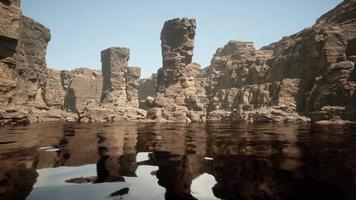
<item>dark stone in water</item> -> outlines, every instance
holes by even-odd
[[[73,178],[65,181],[68,183],[75,183],[79,184],[86,183],[93,183],[96,179],[98,177],[94,176],[92,177],[83,177]]]
[[[122,189],[121,189],[117,191],[110,194],[110,197],[121,196],[122,196],[129,193],[129,188],[124,188]]]

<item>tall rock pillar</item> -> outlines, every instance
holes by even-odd
[[[101,100],[102,103],[108,103],[116,105],[120,107],[131,107],[138,108],[138,96],[139,78],[142,70],[138,67],[128,67],[128,63],[130,51],[128,48],[112,47],[101,52],[102,69],[103,79],[103,88]]]
[[[202,102],[206,101],[205,88],[204,72],[199,65],[192,62],[196,24],[195,19],[177,18],[165,22],[164,26],[161,33],[161,42],[163,62],[163,67],[158,70],[157,77],[157,89],[156,106],[161,108],[164,118],[171,121],[205,121],[205,108]]]
[[[130,50],[127,48],[116,47],[112,47],[102,51],[101,54],[102,69],[103,79],[103,91],[101,101],[104,103],[112,103],[120,105],[124,105],[127,99],[126,88],[126,75],[128,70],[128,66],[129,54]]]

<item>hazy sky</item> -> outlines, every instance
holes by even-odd
[[[342,0],[198,0],[71,0],[22,0],[23,13],[50,28],[52,36],[48,49],[47,62],[49,67],[59,69],[70,69],[81,67],[101,68],[100,57],[100,51],[109,47],[116,46],[128,47],[131,51],[129,65],[142,67],[142,77],[147,77],[161,66],[160,32],[165,20],[179,17],[196,18],[197,24],[193,61],[199,63],[204,67],[208,66],[213,55],[217,48],[224,46],[229,40],[254,41],[256,49],[278,40],[285,36],[292,34],[312,25],[320,15],[335,7]]]

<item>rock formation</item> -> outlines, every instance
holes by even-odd
[[[224,48],[218,49],[213,58],[210,66],[206,69],[209,76],[208,92],[209,100],[209,119],[214,120],[232,120],[263,121],[286,121],[307,120],[296,113],[296,105],[295,98],[298,92],[299,79],[284,79],[280,81],[269,82],[265,81],[268,72],[270,68],[268,61],[273,58],[273,51],[269,50],[255,50],[252,42],[230,41]]]
[[[65,97],[64,102],[64,108],[69,110],[73,112],[77,112],[82,109],[89,100],[93,100],[99,102],[101,97],[102,91],[103,79],[100,70],[94,70],[86,68],[81,68],[70,72],[70,77],[72,77],[69,83]]]
[[[58,70],[48,69],[48,76],[46,85],[46,89],[45,100],[48,106],[51,106],[65,109],[65,110],[73,112],[77,112],[82,109],[89,99],[99,102],[101,97],[102,91],[102,85],[103,81],[101,71],[88,68],[80,68],[70,71]]]
[[[140,79],[139,82],[138,99],[139,97],[140,104],[143,104],[147,97],[153,97],[156,95],[157,79],[157,74],[153,73],[150,78]]]
[[[285,121],[306,120],[299,114],[309,116],[313,121],[337,119],[355,120],[355,71],[356,1],[350,0],[343,2],[338,6],[318,19],[315,25],[296,34],[284,38],[280,41],[264,47],[256,52],[251,43],[231,41],[223,49],[218,49],[208,70],[209,78],[209,119],[245,119],[255,121]]]
[[[26,17],[22,16],[19,1],[0,1],[0,8],[1,17],[0,26],[0,32],[1,50],[0,54],[1,78],[0,85],[2,95],[0,100],[2,105],[6,105],[9,103],[24,104],[36,101],[36,102],[41,103],[42,97],[41,98],[42,92],[40,88],[42,87],[44,78],[46,65],[44,56],[50,36],[49,30],[36,22]]]
[[[23,123],[56,120],[80,120],[84,118],[90,121],[119,119],[134,120],[146,118],[146,111],[138,109],[138,95],[140,68],[136,67],[128,67],[129,49],[125,48],[111,48],[102,52],[103,76],[100,70],[81,68],[70,71],[47,69],[45,58],[47,46],[50,39],[50,33],[49,29],[29,18],[21,15],[20,0],[0,1],[0,46],[0,124],[13,123]]]
[[[355,99],[355,57],[356,53],[355,49],[356,31],[356,0],[347,0],[338,5],[336,8],[321,16],[313,26],[293,35],[284,38],[280,41],[263,48],[273,50],[275,58],[270,61],[271,68],[268,73],[266,79],[268,81],[278,81],[284,78],[293,78],[300,79],[299,90],[296,100],[297,106],[297,111],[317,120],[322,119],[342,119],[355,120],[355,109],[354,105]]]
[[[260,49],[256,51],[252,42],[230,41],[223,48],[219,48],[214,55],[209,66],[203,69],[197,64],[192,62],[196,23],[194,19],[178,18],[166,21],[161,32],[161,41],[163,65],[152,78],[140,80],[140,68],[128,66],[130,49],[114,47],[101,51],[102,71],[84,68],[67,71],[47,69],[45,58],[47,46],[51,36],[47,28],[31,19],[22,15],[19,0],[0,1],[0,124],[11,123],[23,123],[54,120],[102,121],[125,120],[142,120],[192,122],[203,122],[207,119],[211,120],[280,122],[303,121],[333,122],[342,123],[356,120],[356,6],[356,0],[346,0],[332,10],[320,17],[313,26]]]
[[[102,51],[101,53],[102,69],[103,82],[100,101],[95,99],[83,98],[87,100],[83,107],[79,112],[79,120],[85,119],[89,121],[103,121],[126,120],[141,120],[146,118],[146,111],[138,108],[139,106],[138,96],[139,82],[141,71],[139,67],[128,67],[129,53],[129,48],[113,47]]]
[[[18,42],[21,17],[20,2],[18,1],[9,1],[11,2],[0,1],[0,57],[0,106],[7,105],[11,100],[11,96],[13,96],[16,86],[16,74],[15,70],[16,64],[16,50]]]
[[[45,92],[45,87],[47,76],[47,67],[45,57],[48,43],[50,39],[50,32],[47,28],[31,19],[27,17],[23,16],[21,22],[21,31],[18,49],[17,57],[16,72],[18,76],[16,91],[16,93],[12,101],[15,104],[24,104],[33,103],[40,104],[44,105],[43,97]]]
[[[176,19],[166,21],[161,33],[161,42],[163,61],[163,67],[158,70],[157,77],[157,92],[154,107],[149,112],[157,113],[150,116],[154,119],[158,119],[159,120],[161,112],[164,119],[172,121],[205,121],[205,108],[206,98],[204,86],[205,82],[201,79],[201,75],[205,73],[198,64],[192,63],[196,23],[194,19],[189,19],[185,18],[181,19]],[[158,108],[162,108],[160,112]]]

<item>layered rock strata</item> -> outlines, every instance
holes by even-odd
[[[209,120],[268,121],[289,121],[308,120],[305,118],[296,114],[296,97],[298,93],[300,79],[285,78],[279,81],[268,82],[265,80],[270,67],[268,61],[273,58],[273,51],[269,50],[256,50],[251,42],[230,41],[227,45],[217,51],[212,59],[211,64],[207,69],[209,76],[209,83],[207,88],[209,99]]]
[[[15,71],[16,65],[16,50],[18,42],[20,36],[19,32],[21,23],[21,16],[20,1],[15,1],[5,2],[1,1],[0,4],[0,61],[0,106],[3,106],[11,102],[11,98],[15,92],[17,75]]]
[[[189,19],[185,18],[177,19],[166,21],[161,33],[161,42],[163,61],[163,67],[158,70],[157,77],[157,92],[152,109],[147,112],[149,112],[152,119],[163,119],[171,121],[205,121],[205,108],[206,98],[204,86],[205,82],[200,77],[204,72],[198,64],[192,63],[196,23],[194,19]]]
[[[140,104],[142,107],[147,97],[152,97],[156,96],[157,78],[157,74],[153,73],[149,78],[140,79],[139,82],[138,96]]]
[[[139,106],[138,96],[139,82],[139,78],[142,70],[138,67],[128,67],[129,53],[130,52],[128,48],[120,47],[113,47],[102,51],[101,56],[102,66],[103,84],[100,102],[94,99],[87,101],[83,108],[79,113],[79,120],[96,121],[132,120],[141,120],[146,118],[146,111],[138,108]]]
[[[356,31],[356,0],[348,0],[340,3],[337,7],[320,17],[313,26],[293,35],[286,37],[279,41],[263,48],[273,50],[274,54],[274,58],[270,61],[271,68],[267,74],[266,81],[279,81],[285,78],[296,78],[300,79],[300,83],[298,95],[296,99],[297,107],[297,111],[310,117],[314,120],[327,119],[332,119],[336,120],[341,119],[355,121],[356,112],[355,107],[355,61],[356,49],[355,51]]]
[[[128,66],[129,48],[112,47],[101,52],[102,71],[83,68],[70,71],[60,71],[47,69],[45,58],[47,46],[50,39],[50,31],[42,25],[29,18],[22,16],[19,0],[0,1],[0,124],[11,123],[23,123],[53,120],[105,121],[122,120],[145,120],[191,122],[202,122],[207,120],[249,121],[253,122],[308,121],[308,117],[313,121],[324,123],[332,122],[343,123],[356,120],[356,13],[356,0],[345,0],[332,10],[320,17],[313,26],[258,50],[255,49],[252,42],[231,41],[222,48],[218,49],[212,59],[209,67],[203,69],[197,64],[192,62],[196,24],[195,20],[186,18],[169,20],[165,23],[161,32],[161,40],[163,67],[158,70],[157,75],[145,80],[139,80],[141,68]]]
[[[253,121],[285,121],[306,120],[299,115],[310,117],[313,121],[328,120],[348,120],[355,121],[355,76],[356,6],[356,0],[348,0],[343,2],[335,8],[318,19],[315,25],[291,36],[285,37],[279,41],[256,51],[251,43],[231,41],[223,49],[218,49],[212,60],[212,65],[208,68],[209,80],[209,119],[245,119]]]

